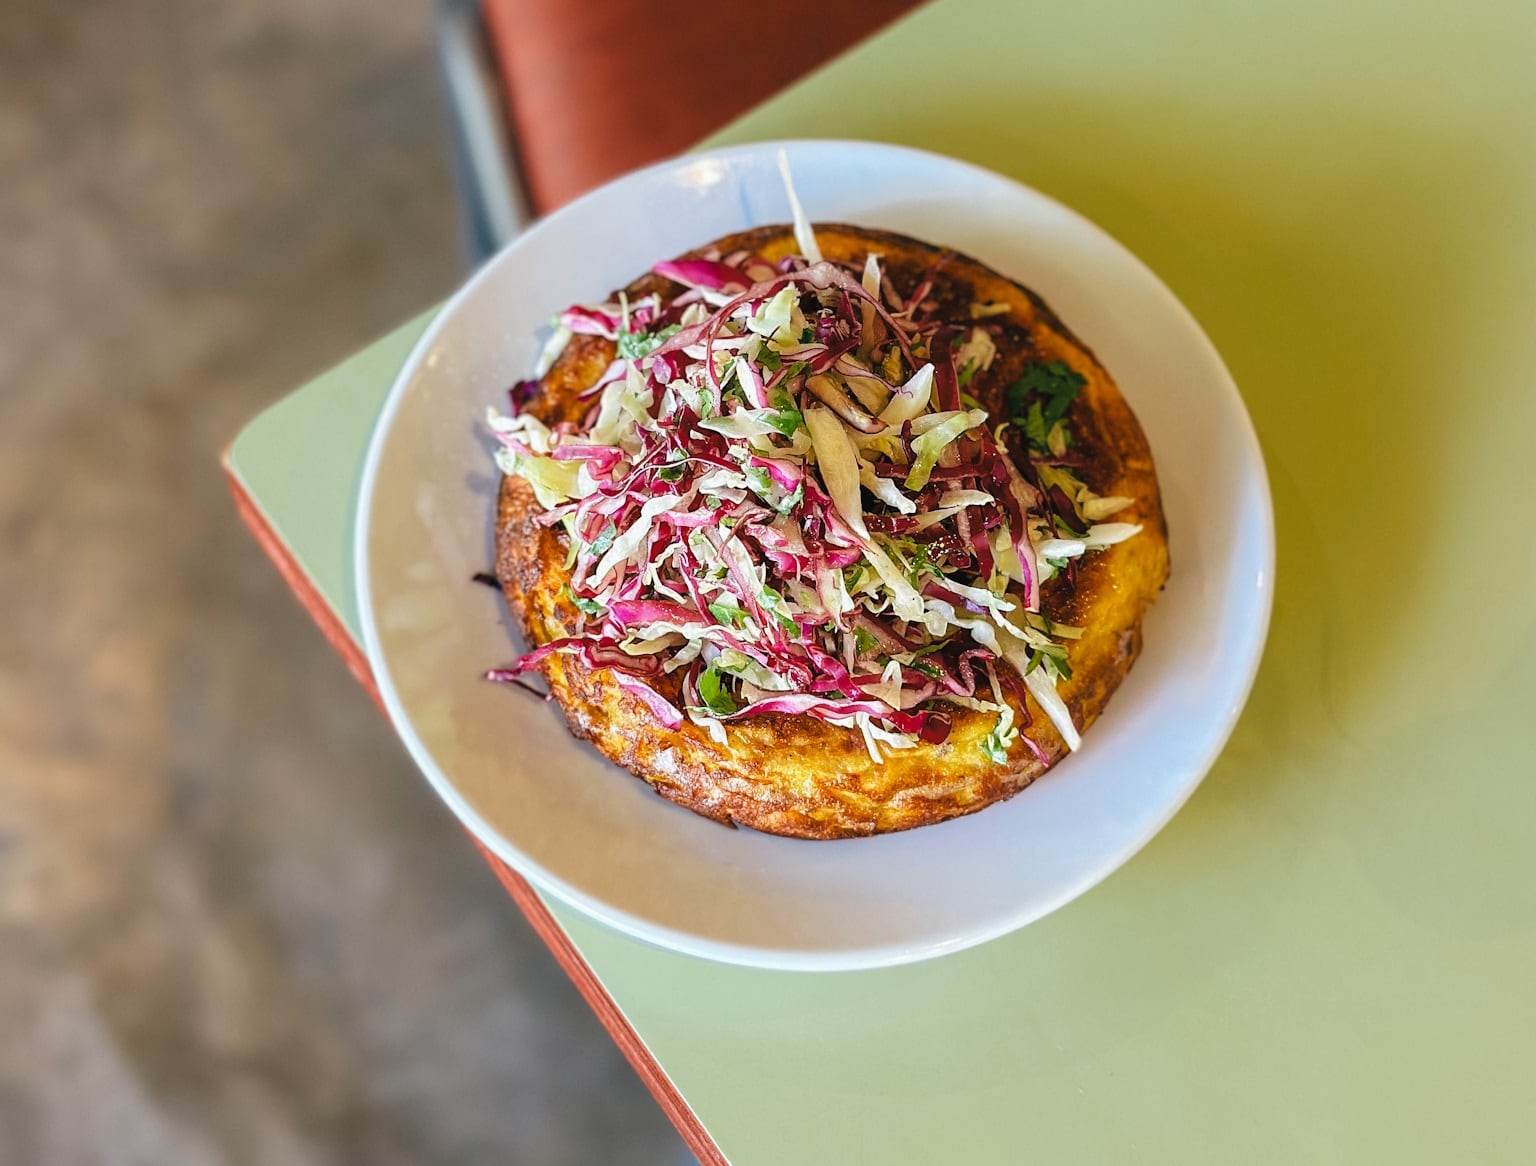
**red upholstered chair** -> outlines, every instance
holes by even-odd
[[[678,153],[914,6],[913,0],[791,0],[754,4],[692,0],[443,0],[439,12],[440,48],[454,124],[457,160],[472,250],[481,257],[506,242],[526,221],[631,168]]]

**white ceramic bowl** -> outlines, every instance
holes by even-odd
[[[1082,217],[1019,183],[950,158],[868,142],[786,142],[800,197],[813,219],[888,228],[968,253],[1037,290],[1110,369],[1144,425],[1158,466],[1171,536],[1173,578],[1146,621],[1144,654],[1078,753],[1017,797],[972,816],[902,834],[838,842],[806,842],[723,828],[672,805],[568,735],[557,709],[479,677],[520,652],[497,594],[469,580],[490,565],[497,477],[483,425],[484,410],[530,369],[551,315],[572,302],[597,302],[655,262],[739,229],[789,219],[773,142],[691,155],[620,178],[539,223],[480,271],[434,321],[403,368],[377,424],[365,469],[356,527],[358,597],[368,655],[393,722],[435,789],[481,841],[542,889],[637,938],[707,958],[765,967],[830,970],[896,964],[946,953],[1007,933],[1065,904],[1127,861],[1185,801],[1217,756],[1240,712],[1261,656],[1272,596],[1273,522],[1261,454],[1238,392],[1213,347],[1174,296],[1129,252]]]

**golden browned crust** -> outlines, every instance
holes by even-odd
[[[691,722],[669,732],[605,670],[591,671],[571,655],[555,654],[543,665],[552,695],[564,711],[572,733],[652,785],[662,796],[717,821],[821,840],[907,829],[975,811],[1018,792],[1067,753],[1064,741],[1030,696],[1022,700],[1031,736],[1050,763],[1042,766],[1022,741],[1015,744],[1005,765],[989,761],[979,747],[996,719],[985,713],[954,707],[951,736],[941,744],[889,751],[883,764],[870,759],[860,732],[802,716],[770,714],[728,724],[726,747]],[[965,320],[971,302],[1006,302],[1010,307],[992,367],[974,378],[969,389],[990,412],[999,413],[1004,391],[1030,363],[1060,359],[1087,380],[1067,415],[1076,449],[1089,457],[1079,476],[1098,494],[1127,496],[1135,502],[1114,520],[1144,524],[1141,534],[1081,560],[1074,585],[1059,576],[1043,589],[1042,609],[1051,619],[1088,629],[1068,650],[1073,673],[1058,689],[1080,731],[1094,723],[1140,652],[1142,617],[1169,574],[1166,529],[1150,450],[1140,426],[1106,370],[1035,294],[973,260],[891,233],[842,225],[818,225],[816,236],[826,258],[858,264],[873,250],[898,287],[914,287],[927,269],[937,267],[934,295],[946,317]],[[526,482],[504,477],[498,507],[496,572],[531,645],[569,634],[578,614],[565,593],[565,536],[535,523],[539,509]],[[546,421],[577,418],[584,408],[576,396],[599,377],[615,353],[611,341],[578,335],[549,373],[531,409]],[[772,260],[797,250],[789,226],[771,226],[729,237],[713,244],[722,254],[748,247]],[[626,289],[632,298],[670,285],[650,274]],[[677,702],[678,691],[661,684],[662,694]]]

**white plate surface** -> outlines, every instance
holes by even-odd
[[[706,958],[765,967],[826,970],[898,964],[957,950],[1010,932],[1071,901],[1133,856],[1190,795],[1228,738],[1252,683],[1268,626],[1273,580],[1273,520],[1260,452],[1238,392],[1213,347],[1169,290],[1125,248],[1075,213],[1019,183],[950,158],[871,142],[786,142],[801,199],[813,219],[888,228],[968,253],[1038,291],[1111,371],[1145,427],[1157,462],[1170,530],[1173,578],[1146,621],[1144,654],[1078,753],[1019,796],[976,815],[902,834],[838,842],[806,842],[723,828],[671,805],[567,733],[557,709],[479,677],[517,654],[499,596],[469,580],[490,565],[496,476],[483,426],[484,409],[530,369],[551,315],[572,302],[598,302],[654,263],[733,231],[789,218],[772,142],[693,155],[620,178],[543,221],[485,266],[440,314],[407,361],[382,411],[367,459],[356,526],[357,589],[367,652],[392,720],[433,786],[475,835],[542,889],[635,937]]]

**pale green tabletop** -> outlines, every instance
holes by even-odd
[[[555,905],[556,917],[732,1163],[1536,1162],[1536,1075],[1528,1052],[1536,1030],[1536,543],[1526,526],[1536,487],[1536,5],[1137,3],[1011,4],[998,0],[941,0],[809,79],[721,135],[720,143],[783,136],[869,137],[941,150],[1018,177],[1084,212],[1141,254],[1204,323],[1239,382],[1266,450],[1277,508],[1281,569],[1270,646],[1249,707],[1230,745],[1194,799],[1144,852],[1099,888],[1050,918],[982,948],[904,969],[841,975],[776,974],[717,966],[643,947]],[[352,631],[350,513],[364,439],[419,320],[276,406],[239,437],[232,467]]]

